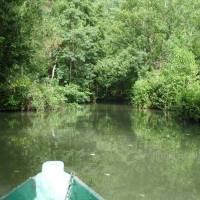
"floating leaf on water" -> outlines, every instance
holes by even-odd
[[[145,197],[145,194],[139,194],[140,197]]]
[[[170,138],[170,135],[168,134],[167,133],[166,138]]]

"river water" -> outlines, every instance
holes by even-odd
[[[140,112],[133,110],[130,106],[122,105],[86,105],[76,109],[68,109],[64,111],[44,113],[0,113],[0,196],[4,194],[17,185],[40,171],[43,162],[49,160],[64,160],[66,171],[72,171],[107,200],[195,200],[200,199],[200,126],[197,124],[191,124],[184,122],[178,122],[161,113],[152,111]]]

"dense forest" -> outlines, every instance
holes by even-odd
[[[167,111],[176,111],[179,115],[196,120],[200,120],[200,0],[100,0],[0,0],[0,110],[36,110],[55,109],[66,103],[87,103],[107,101],[117,101],[130,103],[141,109],[149,108]]]

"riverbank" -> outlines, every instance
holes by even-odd
[[[114,102],[101,102],[98,103],[89,103],[85,104],[71,103],[65,103],[53,109],[39,110],[22,110],[18,108],[14,109],[13,108],[7,109],[6,108],[2,109],[0,107],[0,113],[13,113],[13,112],[17,113],[20,112],[29,114],[28,113],[30,112],[43,114],[53,112],[60,112],[72,110],[72,111],[75,110],[79,111],[80,110],[86,106],[99,106],[110,105],[111,107],[114,106],[123,106],[127,107],[127,110],[134,110],[139,112],[150,113],[159,113],[165,116],[167,120],[169,118],[176,120],[180,122],[186,122],[198,124],[200,122],[199,121],[196,117],[194,120],[194,118],[187,115],[187,111],[185,109],[185,113],[183,114],[178,110],[163,110],[156,108],[147,108],[137,107],[133,105],[127,103],[123,103],[119,102],[118,103]]]
[[[189,51],[185,49],[177,48],[173,48],[170,52],[166,62],[162,69],[156,69],[152,71],[147,73],[146,76],[136,81],[135,85],[133,87],[133,96],[132,101],[137,107],[142,108],[148,108],[159,109],[165,111],[172,111],[176,112],[179,116],[197,121],[200,121],[200,83],[199,66],[196,62],[194,55]]]

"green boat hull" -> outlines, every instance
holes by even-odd
[[[103,200],[103,198],[91,189],[79,179],[76,177],[74,177],[72,181],[72,183],[70,191],[69,200]]]
[[[61,200],[103,200],[103,198],[95,192],[78,178],[74,176],[73,176],[71,180],[70,188],[68,190],[67,195],[65,199],[58,199]],[[38,200],[37,195],[36,185],[35,180],[34,178],[31,178],[16,188],[5,196],[0,198],[0,200]],[[44,200],[54,200],[53,198],[48,197],[48,194],[44,194],[45,197],[46,195],[46,199],[41,199]]]
[[[14,189],[9,193],[3,197],[0,198],[0,200],[29,200],[27,199],[32,200],[34,200],[36,197],[36,187],[34,179],[31,178],[29,179],[25,182],[16,188]]]

